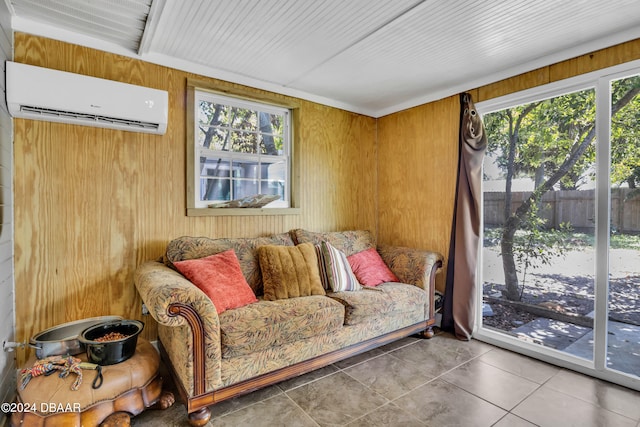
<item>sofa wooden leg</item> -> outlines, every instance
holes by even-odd
[[[429,327],[424,331],[419,334],[424,338],[429,339],[433,337],[434,336],[434,332],[432,327]]]
[[[207,424],[211,416],[211,410],[207,407],[205,407],[189,414],[188,413],[189,425],[196,427],[201,427]]]

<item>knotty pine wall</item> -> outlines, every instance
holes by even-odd
[[[169,94],[169,126],[166,134],[161,136],[38,121],[16,119],[14,149],[16,334],[18,340],[27,340],[34,334],[50,326],[82,318],[110,314],[143,320],[147,324],[143,336],[155,340],[156,325],[151,316],[141,316],[141,304],[132,280],[134,270],[140,263],[160,257],[168,241],[182,235],[201,235],[213,237],[247,237],[284,232],[297,227],[320,231],[358,228],[376,231],[376,121],[372,118],[301,100],[296,101],[300,106],[300,138],[294,144],[300,164],[300,215],[221,217],[187,217],[185,195],[185,103],[187,78],[208,79],[188,73],[55,40],[15,33],[15,61],[166,90]],[[28,350],[18,353],[21,363]]]
[[[378,149],[380,161],[378,175],[379,208],[378,241],[382,243],[434,249],[448,257],[457,170],[458,145],[459,107],[458,95],[378,118]],[[469,91],[475,103],[634,60],[640,59],[640,39],[635,40],[545,67]],[[437,288],[444,291],[445,273],[437,277]]]

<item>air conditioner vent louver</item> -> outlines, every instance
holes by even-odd
[[[98,115],[94,115],[83,113],[79,113],[68,111],[57,110],[31,106],[23,105],[19,107],[22,112],[29,113],[29,115],[40,115],[44,117],[63,118],[86,121],[89,122],[98,122],[106,124],[116,124],[123,125],[134,128],[138,127],[142,129],[152,129],[157,130],[159,126],[157,123],[144,122],[134,120],[120,119]]]
[[[8,110],[12,117],[66,123],[147,133],[162,134],[166,132],[168,117],[168,91],[161,90],[83,75],[6,61],[6,94]]]

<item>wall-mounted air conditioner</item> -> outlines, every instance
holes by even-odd
[[[108,80],[7,61],[6,66],[6,88],[7,106],[12,117],[59,122],[157,134],[165,134],[168,118],[168,93],[165,91]]]

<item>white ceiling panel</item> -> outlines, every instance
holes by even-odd
[[[171,56],[258,79],[285,85],[336,55],[419,3],[415,0],[402,0],[390,2],[372,2],[368,0],[302,0],[240,1],[217,0],[208,2],[206,8],[199,2],[167,2],[159,26],[164,29],[156,38],[150,47],[150,51],[159,51]]]
[[[524,64],[605,38],[610,33],[637,28],[640,15],[640,1],[594,3],[587,1],[548,0],[543,3],[550,7],[540,8],[530,2],[518,2],[522,8],[504,8],[506,2],[498,0],[471,3],[468,7],[453,8],[446,2],[430,0],[415,8],[389,25],[306,74],[290,85],[295,88],[360,105],[369,110],[378,111],[417,99],[427,98],[429,94],[455,87],[474,88],[480,79],[487,83],[497,80],[495,76]]]
[[[110,42],[131,49],[137,48],[142,36],[152,0],[93,1],[89,0],[17,0],[11,2],[17,16],[23,16],[38,22],[75,31],[81,34]]]
[[[595,50],[640,37],[640,0],[262,0],[5,0],[12,8],[14,29],[131,56],[164,65],[320,102],[376,117],[453,94]]]

